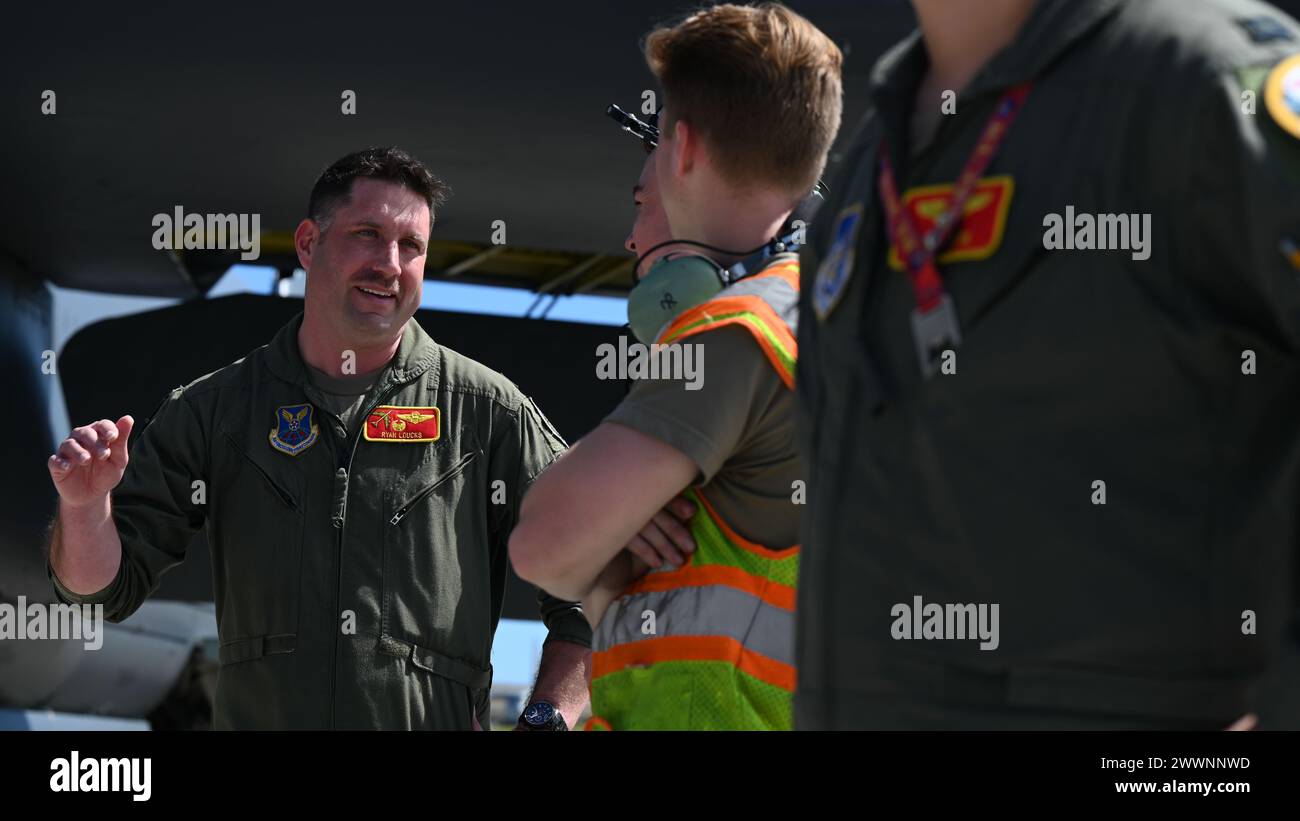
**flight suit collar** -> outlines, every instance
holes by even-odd
[[[396,352],[374,386],[380,393],[393,385],[412,381],[434,367],[440,354],[438,345],[428,335],[413,316],[408,322]],[[313,390],[298,344],[298,334],[304,315],[299,313],[278,331],[267,349],[267,366],[281,379],[309,390]]]
[[[906,38],[889,49],[879,58],[872,70],[869,88],[869,94],[877,107],[906,98],[913,93],[918,86],[928,65],[928,57],[920,28],[910,33]]]
[[[970,98],[987,91],[999,90],[1035,79],[1066,50],[1116,11],[1126,0],[1040,0],[1012,44],[996,55],[976,76],[961,95]],[[878,108],[910,110],[912,98],[923,77],[929,62],[922,34],[918,29],[882,56],[872,72],[870,94]]]
[[[974,79],[966,93],[971,95],[990,90],[1000,90],[1036,79],[1062,54],[1116,11],[1126,0],[1040,0],[1011,45],[994,57]]]

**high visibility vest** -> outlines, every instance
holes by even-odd
[[[697,506],[689,527],[697,547],[683,568],[652,571],[631,584],[609,608],[594,633],[591,692],[593,714],[585,729],[791,729],[791,699],[796,680],[794,660],[794,613],[799,546],[775,550],[746,540],[724,521],[702,491],[693,488],[686,494]],[[749,330],[789,390],[795,386],[798,260],[787,260],[727,288],[712,299],[683,313],[661,332],[658,343],[671,343],[733,323]]]

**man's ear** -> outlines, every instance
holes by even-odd
[[[686,121],[679,119],[673,124],[674,131],[672,165],[676,176],[681,177],[693,169],[697,161],[700,149],[699,136]]]
[[[320,236],[318,225],[309,218],[301,221],[295,231],[294,238],[295,249],[301,266],[304,271],[309,270],[310,264],[316,244]]]

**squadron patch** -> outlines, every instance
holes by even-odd
[[[436,441],[440,436],[440,410],[436,407],[379,406],[367,417],[363,435],[367,441],[396,443],[412,443]]]
[[[319,436],[319,430],[314,418],[314,407],[309,404],[279,406],[275,413],[276,427],[270,431],[269,440],[272,447],[281,452],[295,457],[316,442]]]
[[[825,320],[837,305],[852,273],[855,258],[857,239],[863,216],[863,204],[857,203],[842,210],[836,218],[833,228],[831,245],[816,274],[812,299],[814,310],[820,320]]]
[[[1290,41],[1296,39],[1291,31],[1274,18],[1265,16],[1252,18],[1242,18],[1235,21],[1255,43],[1264,43],[1276,41]]]
[[[966,203],[960,224],[943,250],[935,259],[940,264],[987,259],[997,251],[1002,242],[1008,211],[1014,192],[1014,182],[1012,177],[1004,175],[980,179]],[[942,184],[909,189],[902,197],[903,205],[911,214],[918,231],[923,236],[930,232],[941,215],[946,213],[952,200],[954,184]],[[891,246],[887,261],[892,269],[902,271],[904,267],[896,248]]]
[[[1284,60],[1272,69],[1265,81],[1264,90],[1265,107],[1272,119],[1286,132],[1292,136],[1300,139],[1300,55],[1296,55]]]

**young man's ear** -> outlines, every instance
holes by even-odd
[[[672,158],[672,166],[675,176],[682,177],[692,169],[697,161],[699,149],[699,136],[686,121],[679,119],[673,124]]]

